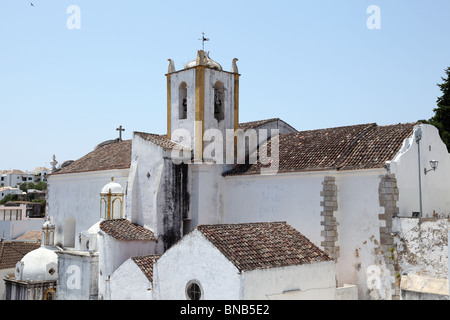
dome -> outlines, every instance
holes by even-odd
[[[209,57],[209,52],[206,52],[202,50],[198,51],[197,59],[194,60],[190,62],[185,65],[185,69],[194,67],[199,65],[203,65],[210,68],[218,70],[223,70],[222,66],[218,63],[213,60]]]
[[[16,264],[15,276],[16,280],[33,281],[46,281],[57,280],[58,276],[58,266],[57,268],[58,257],[56,253],[56,249],[53,249],[43,246],[39,248],[30,252],[23,257],[21,261]]]
[[[116,194],[123,194],[123,189],[121,185],[113,181],[114,180],[113,176],[111,179],[112,181],[104,186],[101,191],[101,194],[109,194],[107,193]]]

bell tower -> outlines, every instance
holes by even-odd
[[[196,59],[186,64],[183,69],[176,71],[173,60],[169,59],[169,66],[167,76],[167,138],[175,142],[179,142],[179,132],[189,133],[191,150],[192,148],[194,160],[203,160],[203,152],[208,141],[204,133],[210,129],[217,129],[213,132],[222,132],[223,144],[226,145],[225,141],[227,129],[237,130],[239,122],[239,75],[236,63],[237,59],[233,59],[231,71],[224,71],[221,65],[210,58],[208,52],[199,49]]]

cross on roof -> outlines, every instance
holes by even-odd
[[[118,132],[119,130],[119,140],[122,141],[122,131],[125,131],[125,129],[121,127],[123,126],[121,125],[117,128],[116,129]]]
[[[210,40],[209,38],[205,38],[205,34],[206,33],[202,32],[202,37],[201,39],[197,39],[202,41],[202,49],[204,52],[204,42],[206,41],[210,41]]]

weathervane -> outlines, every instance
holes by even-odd
[[[210,40],[209,38],[205,38],[205,34],[206,33],[202,32],[202,37],[201,39],[197,39],[202,41],[202,49],[204,52],[204,42],[206,41],[210,41]]]

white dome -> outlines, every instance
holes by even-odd
[[[51,249],[43,246],[39,248],[30,252],[23,257],[21,261],[16,264],[16,268],[15,273],[16,280],[35,281],[42,281],[57,280],[58,276],[58,266],[57,268],[58,257],[56,253],[55,254],[56,249]]]
[[[121,185],[113,181],[111,181],[111,182],[105,185],[102,189],[101,193],[104,194],[110,193],[114,194],[123,193],[123,189]]]

